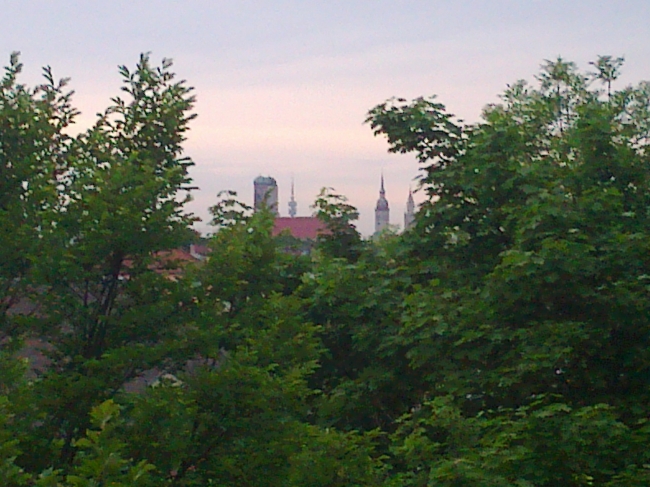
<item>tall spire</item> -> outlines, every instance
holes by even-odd
[[[383,229],[389,225],[389,217],[390,211],[388,202],[385,196],[385,190],[383,173],[382,171],[381,179],[379,195],[379,199],[377,201],[375,212],[375,233],[380,233]]]
[[[409,192],[406,205],[406,211],[404,214],[404,231],[412,227],[414,222],[415,214],[415,205],[413,197],[411,188],[409,186]]]
[[[297,215],[297,202],[295,201],[294,192],[294,181],[292,176],[291,187],[291,198],[288,204],[289,210],[289,216],[293,218]]]

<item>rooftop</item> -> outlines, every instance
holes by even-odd
[[[276,217],[272,235],[276,236],[286,231],[294,237],[300,239],[307,239],[316,240],[319,234],[323,233],[326,229],[325,224],[316,217]]]

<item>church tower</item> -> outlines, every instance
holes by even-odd
[[[408,230],[412,227],[414,223],[415,213],[415,205],[411,190],[409,187],[409,192],[407,201],[406,206],[406,211],[404,214],[404,230]]]
[[[294,192],[294,182],[292,178],[291,187],[291,198],[288,204],[289,212],[288,210],[289,215],[291,218],[295,218],[297,214],[297,202],[295,201]]]
[[[269,208],[272,213],[278,216],[278,188],[276,180],[271,177],[259,176],[254,181],[254,208],[256,211],[265,206]]]
[[[388,202],[385,196],[384,179],[382,173],[381,179],[381,183],[379,195],[379,199],[377,201],[375,212],[375,234],[379,233],[385,228],[389,225],[389,215],[390,211]]]

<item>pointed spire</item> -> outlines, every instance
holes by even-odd
[[[390,215],[389,205],[385,195],[386,195],[384,181],[383,172],[382,170],[379,197],[376,205],[375,212],[375,233],[380,233],[383,229],[389,225],[389,213]]]
[[[288,204],[290,217],[294,218],[296,216],[297,212],[297,202],[295,201],[294,192],[294,180],[292,176],[291,185],[291,198]]]
[[[413,213],[415,208],[415,205],[412,193],[412,189],[409,185],[409,191],[407,201],[407,211],[411,213]]]
[[[409,187],[409,192],[406,205],[406,210],[404,214],[404,229],[406,230],[412,227],[414,222],[415,216],[415,205],[412,193],[411,187]]]

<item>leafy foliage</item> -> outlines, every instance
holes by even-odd
[[[335,193],[333,188],[323,188],[317,198],[313,206],[316,211],[316,216],[326,225],[327,231],[320,234],[318,238],[319,247],[321,251],[332,257],[349,259],[353,261],[359,258],[363,246],[360,234],[353,223],[359,216],[357,209],[348,203],[346,196]]]
[[[407,436],[399,437],[398,457],[412,458],[422,447],[431,453],[429,466],[420,473],[444,486],[467,482],[478,485],[616,485],[622,472],[635,471],[640,483],[646,474],[636,468],[646,463],[645,454],[636,448],[636,434],[646,435],[643,425],[648,397],[648,288],[645,283],[648,251],[648,174],[647,141],[640,129],[648,102],[645,83],[615,93],[609,92],[621,61],[601,56],[596,65],[608,92],[604,100],[572,63],[559,60],[543,65],[537,88],[520,81],[504,92],[502,104],[486,107],[483,123],[458,129],[452,125],[421,142],[417,131],[408,139],[402,133],[404,120],[421,119],[422,100],[397,107],[399,115],[386,118],[384,105],[372,111],[370,120],[377,133],[387,133],[392,150],[415,151],[425,165],[421,184],[432,199],[424,204],[409,242],[411,257],[417,261],[412,296],[407,296],[400,342],[408,346],[412,367],[424,371],[433,386],[421,413],[405,417]],[[424,485],[412,475],[414,464],[406,463],[405,485]],[[440,112],[435,119],[445,118],[444,107],[428,105],[427,109]]]
[[[220,193],[212,210],[214,232],[206,242],[211,251],[204,261],[190,264],[172,260],[173,250],[199,239],[184,208],[192,188],[182,145],[192,117],[193,90],[174,77],[169,60],[154,68],[145,54],[133,70],[121,66],[124,98],[116,97],[90,130],[71,137],[68,129],[76,114],[65,81],[56,83],[47,67],[44,85],[31,90],[17,81],[22,66],[14,54],[0,86],[0,432],[0,484],[10,486],[202,486],[206,485],[303,486],[636,486],[650,483],[647,408],[650,398],[648,276],[650,85],[645,82],[616,91],[624,60],[602,55],[586,74],[566,60],[545,61],[534,83],[517,81],[503,93],[501,103],[486,107],[481,122],[469,125],[455,119],[435,98],[391,99],[369,111],[367,121],[376,134],[387,136],[391,152],[414,153],[423,168],[419,183],[426,196],[411,232],[364,241],[354,225],[359,213],[344,196],[324,188],[313,207],[327,228],[310,256],[287,251],[287,241],[273,236],[273,214],[253,211],[229,192]]]

